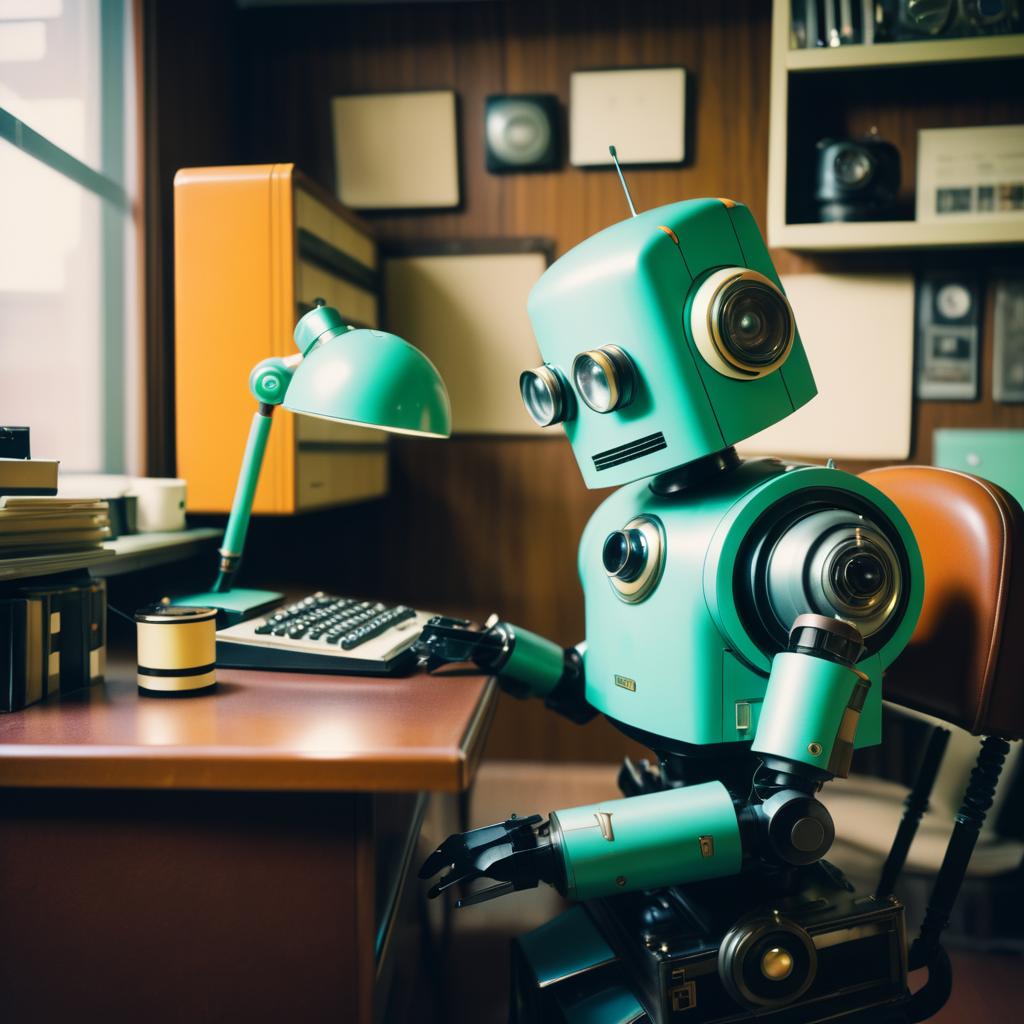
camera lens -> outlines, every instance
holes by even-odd
[[[565,420],[568,416],[569,398],[564,380],[558,372],[547,366],[542,366],[535,369],[525,371],[521,374],[519,383],[522,400],[531,418],[540,426],[549,426]]]
[[[813,941],[807,932],[793,921],[774,916],[769,919],[756,919],[739,923],[723,937],[718,954],[718,973],[728,993],[741,1006],[754,1009],[782,1007],[796,1002],[812,985],[817,974],[817,956]]]
[[[632,582],[640,576],[646,566],[648,558],[648,547],[643,532],[636,528],[610,532],[605,541],[602,552],[603,565],[607,574],[625,582]]]
[[[843,566],[843,579],[849,591],[855,598],[869,598],[874,595],[884,586],[886,579],[885,566],[876,554],[865,552],[854,555]]]
[[[788,356],[796,337],[795,321],[789,302],[776,282],[754,269],[728,266],[714,270],[698,284],[689,307],[688,327],[694,344],[706,363],[723,376],[741,380],[756,379],[776,370]]]
[[[741,366],[759,368],[775,363],[785,354],[793,335],[793,321],[789,305],[780,292],[756,280],[737,279],[727,290],[719,305],[716,319],[719,336],[728,353]]]
[[[599,349],[588,351],[577,356],[573,365],[573,378],[582,399],[594,412],[607,413],[625,406],[632,400],[636,387],[635,369],[625,352],[615,346],[604,346]]]
[[[860,188],[867,184],[873,174],[873,162],[867,153],[863,149],[847,147],[839,150],[834,159],[834,171],[838,182],[849,188]]]
[[[841,545],[836,549],[829,571],[831,589],[839,604],[839,611],[851,613],[872,608],[891,590],[889,570],[882,551],[870,540],[853,539]]]

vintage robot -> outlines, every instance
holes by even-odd
[[[832,467],[738,458],[733,445],[791,414],[815,396],[815,384],[791,310],[757,226],[746,206],[728,199],[697,199],[642,212],[587,239],[550,266],[530,294],[529,314],[545,364],[521,375],[522,400],[538,425],[563,425],[588,488],[616,487],[587,524],[577,554],[586,615],[586,640],[570,650],[493,617],[484,627],[439,617],[426,630],[418,648],[430,664],[471,661],[494,673],[502,686],[582,722],[597,713],[656,753],[656,764],[626,762],[620,777],[624,798],[523,817],[448,838],[423,866],[423,878],[448,869],[430,895],[482,877],[496,882],[461,901],[475,902],[546,882],[573,901],[588,901],[519,943],[518,1020],[547,1020],[540,1001],[553,977],[572,977],[580,1000],[580,978],[599,967],[610,943],[656,1021],[728,1020],[804,1006],[791,1020],[817,1020],[890,1002],[906,990],[900,907],[857,896],[823,859],[835,835],[831,817],[816,795],[825,781],[846,774],[853,750],[880,742],[883,672],[909,640],[924,593],[921,559],[909,526],[895,505],[865,481]],[[605,1021],[645,1019],[608,1012],[575,1019]]]

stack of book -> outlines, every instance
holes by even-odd
[[[90,499],[69,499],[53,497],[57,489],[57,463],[28,459],[0,459],[0,579],[47,574],[85,567],[105,557],[101,544],[111,536],[108,502]]]
[[[14,711],[41,700],[86,686],[103,679],[106,647],[106,588],[104,580],[93,580],[85,569],[94,562],[110,556],[101,546],[111,535],[108,502],[86,497],[57,497],[58,462],[30,458],[28,428],[0,426],[0,456],[0,475],[0,712]]]

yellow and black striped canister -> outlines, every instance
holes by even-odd
[[[216,686],[215,662],[217,609],[179,606],[162,603],[140,608],[134,615],[137,626],[137,682],[140,693],[152,696],[188,696],[210,691]]]

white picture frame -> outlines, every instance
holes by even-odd
[[[411,340],[435,364],[447,387],[452,404],[452,433],[462,435],[542,435],[542,429],[534,423],[524,407],[518,387],[519,373],[542,363],[527,311],[527,295],[550,264],[553,248],[545,240],[524,238],[511,240],[455,241],[440,243],[417,243],[385,249],[382,255],[382,275],[387,329]]]
[[[922,130],[918,132],[916,200],[916,220],[927,223],[984,222],[1013,220],[1024,222],[1024,124]]]
[[[570,77],[569,125],[571,165],[579,167],[610,166],[609,145],[615,145],[621,165],[682,164],[686,158],[686,70],[681,67],[659,67],[575,71]]]
[[[331,102],[337,194],[343,205],[355,210],[439,209],[457,207],[460,202],[456,93],[447,89],[430,91],[378,93],[334,97]]]

